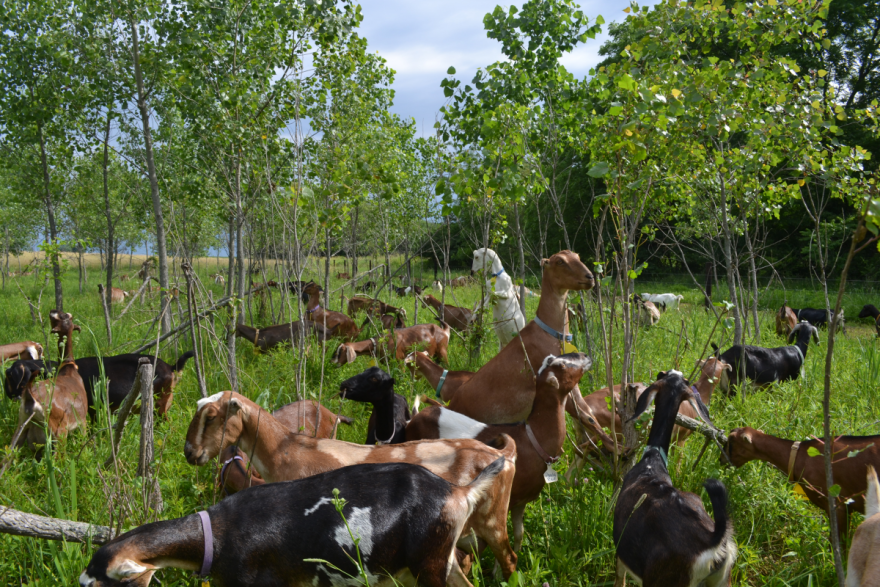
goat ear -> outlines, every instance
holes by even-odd
[[[662,379],[666,377],[666,372],[659,372],[656,377],[654,381]]]
[[[820,345],[820,340],[818,334],[818,329],[814,327],[812,327],[812,335],[816,345]]]
[[[243,411],[244,407],[243,403],[236,397],[232,397],[228,403],[228,413],[230,416],[236,413]]]
[[[543,267],[549,264],[550,263],[549,259],[545,258],[542,258],[540,262],[540,266]]]
[[[631,421],[637,418],[643,414],[653,402],[659,390],[659,386],[655,383],[646,389],[638,398],[634,414],[629,421]]]
[[[548,370],[547,374],[545,378],[545,382],[553,388],[555,389],[559,389],[560,385],[558,380],[554,373]]]
[[[731,364],[723,362],[720,363],[723,365],[722,369],[728,371],[732,372],[733,371],[733,367]]]
[[[351,346],[347,345],[345,347],[346,359],[346,363],[353,363],[356,359],[356,354],[354,350]]]
[[[702,401],[701,396],[691,390],[688,391],[689,396],[688,401],[694,409],[699,418],[709,425],[714,427],[711,421],[708,409]]]
[[[797,332],[801,329],[801,325],[797,324],[791,331],[789,334],[787,341],[790,345],[791,344],[795,337]]]
[[[117,581],[123,581],[142,574],[146,572],[148,568],[139,564],[131,559],[125,559],[118,564],[108,569],[107,573],[108,577]]]

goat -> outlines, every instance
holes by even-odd
[[[880,311],[874,305],[868,304],[863,307],[858,315],[859,318],[873,318],[875,330],[877,331],[877,336],[880,337]]]
[[[502,486],[506,463],[502,456],[485,467],[467,486],[459,487],[419,466],[403,463],[354,465],[296,481],[260,486],[233,496],[204,511],[181,518],[144,525],[114,539],[97,550],[79,579],[79,587],[103,587],[113,585],[148,585],[156,570],[170,566],[198,572],[227,587],[266,585],[346,585],[362,572],[369,584],[378,585],[389,576],[405,584],[419,584],[428,587],[471,587],[455,557],[455,544],[483,501]],[[504,518],[492,518],[492,522],[504,524]],[[511,553],[511,568],[517,556]]]
[[[415,415],[406,428],[406,441],[442,438],[471,438],[487,442],[504,433],[512,437],[517,444],[517,465],[510,496],[510,508],[514,531],[514,551],[520,551],[523,534],[523,518],[526,505],[538,498],[546,482],[556,481],[556,474],[552,469],[552,464],[558,461],[565,438],[565,410],[566,397],[592,363],[590,358],[580,352],[559,356],[548,355],[539,370],[537,384],[539,388],[532,411],[525,423],[487,425],[442,407],[430,406]]]
[[[665,372],[638,398],[633,419],[643,414],[652,402],[657,403],[646,447],[640,461],[625,475],[614,510],[613,537],[616,547],[618,584],[622,584],[627,572],[639,579],[644,587],[685,587],[729,585],[731,569],[736,558],[737,548],[732,536],[733,528],[727,514],[727,490],[720,481],[708,479],[704,486],[712,504],[714,521],[706,512],[698,495],[680,491],[673,485],[667,470],[667,455],[679,406],[684,401],[692,402],[694,410],[705,422],[710,423],[709,415],[698,394],[691,389],[679,371]]]
[[[357,290],[365,293],[374,291],[377,287],[376,281],[368,281],[358,287],[357,286]]]
[[[61,357],[61,362],[54,380],[35,381],[38,371],[33,372],[30,380],[23,390],[18,416],[20,436],[17,445],[26,443],[31,449],[36,451],[38,445],[45,445],[47,441],[47,432],[55,439],[63,438],[74,429],[86,426],[88,408],[86,390],[73,358],[73,332],[81,328],[73,323],[72,314],[52,310],[49,315],[52,327],[51,332],[58,335],[59,341],[64,340],[64,351]]]
[[[109,357],[102,357],[103,373],[109,381],[108,398],[111,411],[118,409],[130,391],[136,378],[139,359],[145,357],[153,361],[155,356],[144,354],[125,354]],[[169,410],[173,399],[173,392],[178,379],[178,375],[194,352],[189,351],[180,356],[173,366],[155,357],[153,384],[153,393],[158,396],[156,403],[156,413],[165,416]],[[97,357],[84,357],[76,360],[76,365],[84,382],[91,416],[94,419],[94,391],[101,376],[101,371]]]
[[[880,484],[874,467],[868,465],[867,472],[867,488],[864,522],[856,529],[850,550],[847,568],[846,587],[880,587]]]
[[[408,352],[412,351],[416,347],[424,346],[427,353],[444,362],[448,361],[447,351],[451,332],[448,325],[441,323],[441,325],[427,324],[422,324],[394,330],[386,335],[385,339],[371,338],[363,341],[343,343],[337,348],[331,360],[333,364],[344,365],[352,362],[359,356],[370,354],[380,356],[393,356],[399,360],[403,360]]]
[[[788,336],[789,344],[797,337],[796,343],[792,346],[766,348],[748,345],[735,345],[719,355],[717,347],[713,342],[712,346],[717,357],[734,368],[728,374],[723,372],[720,384],[721,390],[730,395],[732,386],[739,384],[743,375],[757,386],[767,386],[773,383],[797,379],[805,360],[811,335],[817,345],[819,341],[817,328],[806,321],[802,321],[794,327]]]
[[[491,305],[493,309],[493,326],[500,345],[499,350],[509,343],[526,325],[526,321],[517,300],[513,283],[509,275],[505,272],[497,253],[491,249],[482,248],[474,251],[473,255],[472,274],[479,272],[485,277],[487,294],[485,298],[478,304],[478,308]]]
[[[371,367],[361,373],[343,381],[340,385],[339,397],[353,401],[373,404],[373,409],[369,419],[365,444],[398,444],[406,441],[406,427],[411,418],[411,413],[406,398],[394,392],[395,380],[379,367]]]
[[[306,312],[308,319],[333,330],[334,336],[338,336],[349,339],[352,339],[358,335],[359,330],[353,320],[348,316],[340,312],[326,310],[320,306],[320,295],[325,292],[319,285],[313,282],[309,282],[303,289],[303,294],[308,295],[308,302]]]
[[[271,415],[254,402],[234,392],[226,391],[201,400],[187,431],[184,453],[188,463],[198,466],[205,464],[232,444],[237,444],[244,452],[253,456],[253,464],[267,483],[298,479],[360,463],[405,462],[422,466],[455,484],[466,484],[501,456],[505,457],[504,471],[499,474],[497,488],[483,497],[466,525],[465,534],[472,528],[477,536],[488,543],[500,564],[505,577],[509,577],[515,566],[516,556],[510,548],[505,524],[512,480],[515,472],[516,446],[510,437],[502,434],[496,441],[497,449],[475,440],[424,441],[392,445],[365,446],[336,440],[316,439],[291,433]]]
[[[658,294],[643,293],[640,297],[643,300],[647,302],[652,302],[658,309],[662,307],[664,312],[667,309],[679,309],[680,303],[683,299],[683,296],[670,293]]]
[[[485,423],[506,423],[526,420],[531,411],[535,396],[535,374],[548,354],[561,354],[565,339],[569,339],[565,308],[565,301],[569,290],[587,290],[593,287],[593,275],[574,252],[563,251],[543,260],[542,294],[537,311],[536,319],[528,323],[513,343],[506,346],[476,372],[474,376],[460,387],[450,399],[448,408]],[[575,399],[580,405],[580,392]]]
[[[797,316],[791,308],[783,304],[777,313],[775,319],[776,327],[775,329],[777,336],[787,337],[797,324]]]
[[[652,302],[641,298],[638,294],[634,294],[633,298],[638,312],[638,321],[640,325],[649,327],[657,324],[660,319],[660,312],[657,306]]]
[[[226,280],[225,276],[221,273],[218,273],[220,272],[209,275],[209,278],[211,278],[215,284],[221,285],[225,285]]]
[[[801,309],[796,309],[792,308],[797,320],[802,322],[805,321],[816,327],[827,326],[829,319],[829,311],[822,309],[807,308]],[[844,327],[844,321],[842,315],[838,327],[838,331]],[[835,317],[834,312],[830,312],[830,319],[833,321]]]
[[[253,343],[255,347],[264,353],[281,344],[295,344],[299,341],[301,336],[307,338],[314,336],[319,340],[326,340],[334,336],[336,327],[327,329],[321,324],[307,320],[302,321],[295,321],[291,323],[271,326],[264,328],[255,328],[241,323],[236,325],[235,335]]]
[[[431,294],[424,296],[423,301],[424,305],[429,305],[435,309],[440,317],[453,328],[464,331],[468,328],[473,320],[473,313],[468,309],[444,304],[433,296]]]
[[[346,272],[340,272],[336,274],[336,278],[342,280],[347,280],[351,279],[350,274]]]
[[[403,297],[409,295],[409,294],[422,295],[423,289],[417,285],[398,287],[392,285],[391,288],[397,296]]]
[[[402,328],[406,328],[406,324],[401,314],[384,314],[378,317],[382,330],[392,330]],[[370,317],[368,316],[364,321],[360,327],[361,332],[368,327],[372,322]]]
[[[43,378],[49,377],[57,367],[58,363],[53,361],[35,360],[17,360],[5,371],[4,384],[4,390],[8,399],[20,399],[22,392],[35,374]]]
[[[466,276],[461,276],[459,277],[450,279],[449,283],[450,287],[463,287],[469,285],[472,281],[470,277]]]
[[[281,407],[271,414],[293,434],[300,434],[316,438],[336,438],[338,422],[351,426],[353,420],[334,413],[314,400],[301,400]],[[228,446],[219,457],[223,464],[218,475],[218,485],[229,495],[253,486],[265,483],[258,473],[250,468],[248,456],[235,446]]]
[[[421,351],[414,351],[405,358],[404,363],[414,372],[425,378],[431,387],[435,390],[437,397],[448,402],[454,395],[458,388],[473,377],[475,373],[470,371],[450,371],[435,363],[430,359],[428,353]]]
[[[357,312],[361,311],[365,312],[369,315],[398,314],[406,316],[406,310],[401,308],[395,307],[385,303],[380,300],[366,297],[354,296],[348,300],[347,307],[347,313],[350,317],[354,318]]]
[[[799,485],[811,503],[828,515],[827,487],[824,460],[824,441],[816,439],[797,442],[773,436],[749,427],[743,427],[731,431],[724,449],[726,456],[722,456],[722,463],[728,461],[737,468],[753,460],[761,460],[769,463],[786,475],[788,480]],[[841,436],[834,439],[831,453],[836,459],[832,464],[834,482],[841,488],[837,503],[838,529],[841,536],[848,534],[849,512],[865,510],[864,494],[867,488],[866,473],[868,466],[880,467],[880,435],[870,436]],[[811,448],[823,453],[814,457],[809,455]]]
[[[442,281],[438,280],[434,280],[429,288],[436,291],[441,292],[443,291],[443,285]]]
[[[116,287],[112,287],[110,297],[111,303],[120,303],[124,302],[125,298],[131,294],[121,289]],[[100,295],[104,296],[105,290],[102,284],[99,284],[98,287]]]
[[[38,360],[42,359],[43,355],[43,348],[41,344],[31,341],[22,342],[0,345],[0,361],[15,360],[23,359]]]

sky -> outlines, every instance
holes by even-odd
[[[456,78],[469,83],[477,69],[502,59],[499,42],[487,37],[483,27],[483,17],[500,3],[496,0],[359,0],[364,18],[360,30],[372,51],[378,51],[395,71],[395,97],[392,111],[401,116],[415,118],[420,135],[433,135],[433,125],[445,100],[440,84],[450,66],[456,67]],[[561,61],[577,77],[584,77],[591,67],[600,61],[598,50],[607,37],[604,33],[581,45]],[[629,0],[581,0],[580,5],[592,24],[600,13],[606,22],[602,30],[607,32],[607,23],[622,20],[626,16],[623,9],[629,6]],[[511,4],[500,4],[506,10]]]

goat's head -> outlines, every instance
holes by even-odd
[[[417,355],[421,355],[425,359],[429,359],[428,353],[424,351],[412,351],[404,359],[404,364],[413,374],[415,379],[418,380],[422,378],[422,374],[417,367]]]
[[[544,360],[538,372],[536,384],[538,389],[549,388],[555,390],[561,394],[566,394],[576,386],[585,372],[592,366],[592,359],[584,353],[568,353],[560,356],[548,355]]]
[[[226,447],[237,442],[241,436],[244,427],[243,420],[247,415],[248,407],[239,394],[231,391],[224,391],[198,401],[198,408],[187,430],[184,452],[187,462],[193,465],[200,466],[217,456]]]
[[[74,331],[79,331],[81,330],[80,326],[73,323],[73,317],[71,313],[67,313],[56,310],[51,310],[49,314],[50,320],[51,332],[60,336],[66,336]]]
[[[672,426],[680,404],[684,401],[688,401],[699,418],[711,426],[709,413],[699,394],[695,392],[689,383],[678,370],[659,373],[656,381],[644,391],[638,399],[632,420],[642,415],[652,403],[656,401],[656,409],[648,443],[657,446],[662,446],[660,436],[667,446],[671,437]]]
[[[309,281],[303,288],[302,291],[305,296],[320,296],[325,291],[318,284],[313,281]]]
[[[78,583],[79,587],[144,587],[149,584],[152,577],[156,570],[155,566],[138,562],[139,550],[136,537],[122,542],[112,542],[104,546],[95,553],[87,567],[80,576]]]
[[[796,338],[800,338],[802,332],[806,332],[807,342],[809,339],[811,335],[814,341],[818,346],[820,342],[818,334],[818,329],[807,321],[803,320],[791,330],[787,340],[790,345]]]
[[[486,273],[496,273],[502,269],[502,264],[497,254],[494,250],[486,248],[481,248],[473,251],[473,260],[471,273],[472,275],[479,272]]]
[[[866,304],[861,310],[858,315],[859,318],[873,318],[876,316],[880,315],[880,311],[872,304]]]
[[[753,436],[756,431],[748,427],[743,427],[732,430],[728,435],[728,440],[723,449],[727,457],[721,455],[720,459],[722,464],[726,463],[728,458],[735,467],[740,467],[749,462],[758,458],[753,442]]]
[[[732,366],[718,358],[712,357],[712,358],[697,361],[697,364],[700,368],[702,377],[707,378],[713,385],[718,383],[726,372],[732,372]]]
[[[387,373],[379,367],[370,367],[364,371],[344,381],[340,385],[339,396],[345,399],[349,399],[360,402],[371,403],[379,402],[392,396],[395,380]]]
[[[331,363],[336,364],[341,366],[350,363],[354,362],[357,356],[355,351],[350,343],[342,343],[335,351],[331,359]]]
[[[579,255],[568,250],[564,250],[553,255],[548,259],[542,259],[541,263],[543,270],[542,284],[546,279],[548,285],[555,291],[562,292],[573,290],[590,290],[594,285],[594,278],[591,272],[580,259]]]

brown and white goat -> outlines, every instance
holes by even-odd
[[[778,336],[787,337],[798,323],[797,316],[793,310],[784,304],[776,314],[775,319],[775,331]]]
[[[281,407],[272,413],[277,420],[293,433],[318,438],[336,438],[338,423],[351,425],[352,419],[336,414],[314,400],[301,400]],[[218,485],[228,494],[232,494],[252,486],[261,485],[266,483],[258,473],[252,469],[247,455],[236,446],[228,446],[219,457],[223,464],[218,475]]]
[[[130,293],[116,287],[112,287],[111,290],[110,301],[113,303],[122,303]],[[99,292],[102,296],[104,292],[103,285],[99,284]]]
[[[10,360],[39,360],[43,358],[43,348],[41,344],[31,341],[24,341],[22,342],[0,345],[0,362]]]
[[[444,304],[433,296],[429,294],[423,297],[424,302],[434,308],[440,317],[453,328],[460,330],[466,330],[470,325],[473,319],[473,314],[470,309]]]
[[[760,460],[771,464],[786,476],[789,481],[800,485],[810,502],[828,515],[827,487],[824,463],[824,441],[816,439],[797,442],[773,436],[749,427],[742,427],[730,432],[725,450],[726,455],[736,468],[754,460]],[[849,513],[856,511],[864,512],[865,504],[864,494],[867,489],[866,475],[868,466],[880,469],[880,435],[868,436],[841,436],[834,439],[832,449],[833,460],[832,467],[834,482],[841,488],[837,501],[838,529],[841,536],[848,534]],[[808,455],[811,448],[820,452],[816,457]],[[723,455],[720,460],[725,464],[726,460]],[[850,457],[849,453],[857,453]]]
[[[442,438],[473,438],[487,443],[502,433],[512,436],[517,445],[517,464],[510,497],[510,509],[514,531],[514,551],[520,551],[523,535],[523,518],[526,505],[538,498],[548,478],[556,475],[550,470],[559,457],[566,437],[566,427],[564,406],[568,394],[578,383],[583,374],[592,364],[591,359],[580,352],[557,357],[549,355],[539,370],[537,383],[538,389],[533,409],[525,423],[494,425],[487,425],[443,407],[431,406],[424,409],[412,418],[406,429],[406,441]]]
[[[450,335],[450,329],[448,325],[440,326],[433,324],[420,324],[414,326],[393,330],[383,338],[371,338],[367,340],[340,344],[331,360],[335,364],[342,365],[354,362],[357,356],[370,355],[382,357],[387,356],[392,356],[399,360],[403,360],[408,352],[412,351],[416,347],[425,349],[427,353],[444,362],[448,360],[447,354]]]
[[[462,385],[450,400],[449,408],[484,423],[507,423],[525,420],[531,411],[536,391],[535,381],[536,373],[546,356],[563,354],[563,339],[567,332],[566,298],[569,290],[590,290],[594,282],[592,274],[576,253],[563,251],[543,260],[542,294],[537,310],[537,318],[526,325],[512,341],[475,373],[474,377]],[[542,328],[536,320],[540,320],[553,334]],[[580,392],[575,392],[575,400],[580,404]]]
[[[613,535],[617,557],[617,585],[624,585],[626,572],[636,577],[644,587],[718,587],[730,584],[730,573],[737,554],[732,525],[727,514],[727,490],[719,480],[709,479],[703,484],[713,507],[713,521],[704,508],[700,495],[680,491],[673,485],[667,469],[667,455],[679,406],[684,401],[693,401],[695,412],[709,424],[708,412],[699,397],[676,370],[664,373],[638,398],[634,418],[640,416],[654,400],[656,407],[646,447],[640,461],[625,475],[614,510]]]
[[[866,496],[865,519],[861,525],[856,529],[849,554],[845,587],[880,587],[880,484],[874,467],[868,465],[867,478],[868,487]]]
[[[381,585],[421,585],[425,587],[472,587],[456,559],[456,541],[487,495],[498,489],[506,460],[500,456],[465,487],[456,486],[419,466],[403,463],[357,465],[296,481],[266,485],[238,494],[204,511],[181,518],[147,524],[115,538],[97,551],[79,578],[79,587],[148,586],[156,570],[168,567],[190,570],[225,587],[300,585],[331,587],[358,584]]]
[[[497,489],[486,494],[477,506],[465,529],[465,534],[471,529],[490,546],[507,578],[514,569],[516,556],[510,548],[506,526],[502,521],[506,520],[511,484],[515,473],[516,445],[508,435],[501,435],[496,441],[497,449],[475,440],[468,439],[412,442],[400,444],[371,446],[326,439],[317,439],[292,433],[259,405],[236,393],[227,390],[201,400],[187,432],[184,452],[188,463],[198,466],[205,464],[232,444],[236,444],[251,457],[255,468],[268,483],[299,479],[356,464],[405,462],[422,466],[456,485],[467,485],[485,468],[502,456],[506,459],[503,472],[499,473]]]
[[[323,325],[325,328],[333,330],[335,336],[343,337],[350,340],[358,335],[359,330],[353,320],[348,316],[340,312],[331,311],[325,309],[320,306],[320,297],[324,290],[317,284],[313,282],[309,282],[303,289],[303,293],[309,296],[306,311],[306,319]]]
[[[33,450],[38,450],[37,445],[45,445],[47,441],[46,430],[50,433],[53,439],[65,438],[70,431],[87,424],[88,403],[86,390],[73,357],[72,346],[73,330],[80,330],[79,326],[73,324],[72,314],[52,310],[50,314],[51,332],[57,334],[60,340],[65,340],[64,353],[53,380],[36,381],[38,371],[35,371],[29,383],[22,393],[22,398],[19,408],[19,438],[18,445],[25,443]]]

